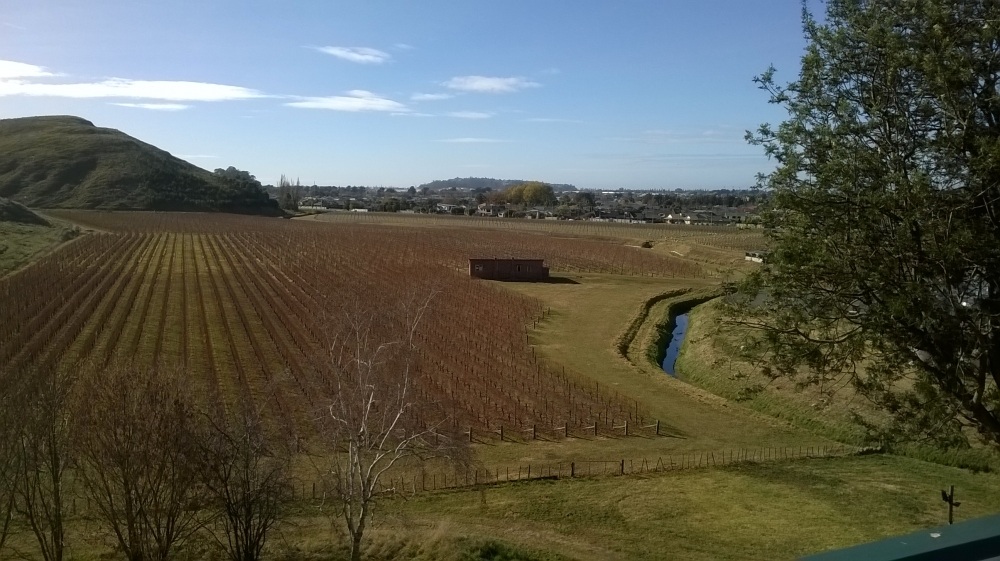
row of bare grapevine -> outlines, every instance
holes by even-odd
[[[87,213],[86,219],[110,233],[92,234],[0,282],[0,368],[102,366],[120,357],[175,370],[200,391],[207,406],[226,410],[236,401],[250,400],[269,410],[272,429],[298,439],[313,435],[323,402],[318,388],[329,374],[328,353],[332,337],[344,329],[346,317],[372,303],[401,309],[409,297],[431,297],[428,312],[417,335],[419,359],[416,394],[425,407],[413,413],[428,423],[444,422],[453,430],[490,434],[502,425],[513,431],[537,427],[589,427],[612,434],[618,421],[643,421],[642,407],[578,375],[541,363],[527,339],[528,328],[545,313],[540,303],[489,283],[475,281],[457,268],[476,247],[506,247],[525,253],[545,240],[533,234],[460,233],[441,229],[418,230],[382,227],[314,224],[223,215],[172,214],[156,215]],[[579,240],[549,240],[548,255],[594,269],[615,264],[612,252],[629,248]],[[639,267],[655,261],[622,259],[623,266]],[[378,328],[390,332],[388,316]]]

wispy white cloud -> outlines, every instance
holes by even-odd
[[[190,105],[175,103],[111,103],[114,105],[123,107],[144,109],[162,111],[179,111],[187,109],[191,107]]]
[[[395,42],[394,47],[400,50],[411,50],[415,49],[415,47],[409,44],[405,43],[396,43]]]
[[[454,77],[443,83],[445,87],[459,91],[479,93],[510,93],[529,88],[539,87],[541,84],[526,79],[522,77],[490,77],[473,75]]]
[[[409,98],[413,101],[432,101],[450,99],[454,97],[454,94],[442,93],[436,93],[432,94],[424,93],[415,93]]]
[[[503,143],[508,141],[492,138],[468,137],[462,137],[458,138],[442,139],[437,142],[452,143]]]
[[[178,102],[189,101],[202,101],[207,102],[261,98],[267,96],[256,90],[242,87],[210,83],[181,81],[145,81],[114,78],[98,82],[82,83],[45,83],[19,79],[4,79],[0,76],[0,97],[11,96],[58,97],[85,99],[90,98],[120,98],[149,99]]]
[[[298,108],[317,109],[352,112],[385,112],[404,113],[410,110],[403,104],[387,98],[380,97],[371,92],[363,90],[352,90],[347,92],[345,96],[309,97],[302,98],[298,101],[290,102],[284,105]]]
[[[446,116],[457,118],[468,119],[487,119],[491,118],[495,114],[488,112],[464,111],[458,111],[446,113]]]
[[[554,118],[547,118],[538,117],[534,118],[530,118],[524,119],[525,122],[544,123],[582,123],[583,121],[574,119]]]
[[[18,25],[8,22],[2,22],[3,26],[21,31],[27,31],[27,28],[23,26]]]
[[[45,67],[19,62],[4,60],[0,60],[0,80],[16,78],[26,78],[49,77],[56,75],[44,69]]]
[[[365,47],[347,47],[325,46],[323,47],[315,47],[316,50],[344,60],[361,64],[381,64],[391,59],[391,54],[377,49]]]

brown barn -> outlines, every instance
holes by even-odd
[[[511,281],[534,281],[545,280],[549,278],[549,268],[544,266],[543,259],[493,259],[469,259],[469,272],[471,277],[494,280]]]

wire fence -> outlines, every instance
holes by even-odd
[[[430,469],[413,470],[385,477],[380,481],[379,492],[386,494],[414,494],[449,489],[472,488],[479,486],[531,480],[622,476],[749,464],[795,460],[810,458],[840,457],[865,453],[864,449],[848,446],[829,446],[777,447],[744,448],[674,454],[652,458],[522,463],[492,467],[480,466],[462,470]],[[333,496],[326,481],[300,481],[295,484],[294,498],[302,500],[322,500]]]

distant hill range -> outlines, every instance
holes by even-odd
[[[0,222],[12,222],[32,225],[51,226],[48,221],[24,206],[12,200],[0,197]]]
[[[437,180],[420,185],[419,188],[427,187],[434,191],[448,190],[452,188],[466,190],[478,189],[483,190],[489,189],[495,191],[501,191],[511,186],[526,182],[525,180],[505,180],[499,179],[467,177],[469,178],[456,178],[444,180]],[[550,184],[554,192],[571,191],[576,191],[577,189],[574,185],[566,184]]]
[[[242,180],[237,176],[209,172],[117,130],[97,127],[91,122],[73,116],[46,116],[0,120],[0,195],[34,208],[53,208],[212,211],[221,211],[275,215],[281,214],[276,202],[268,197],[256,180]]]

